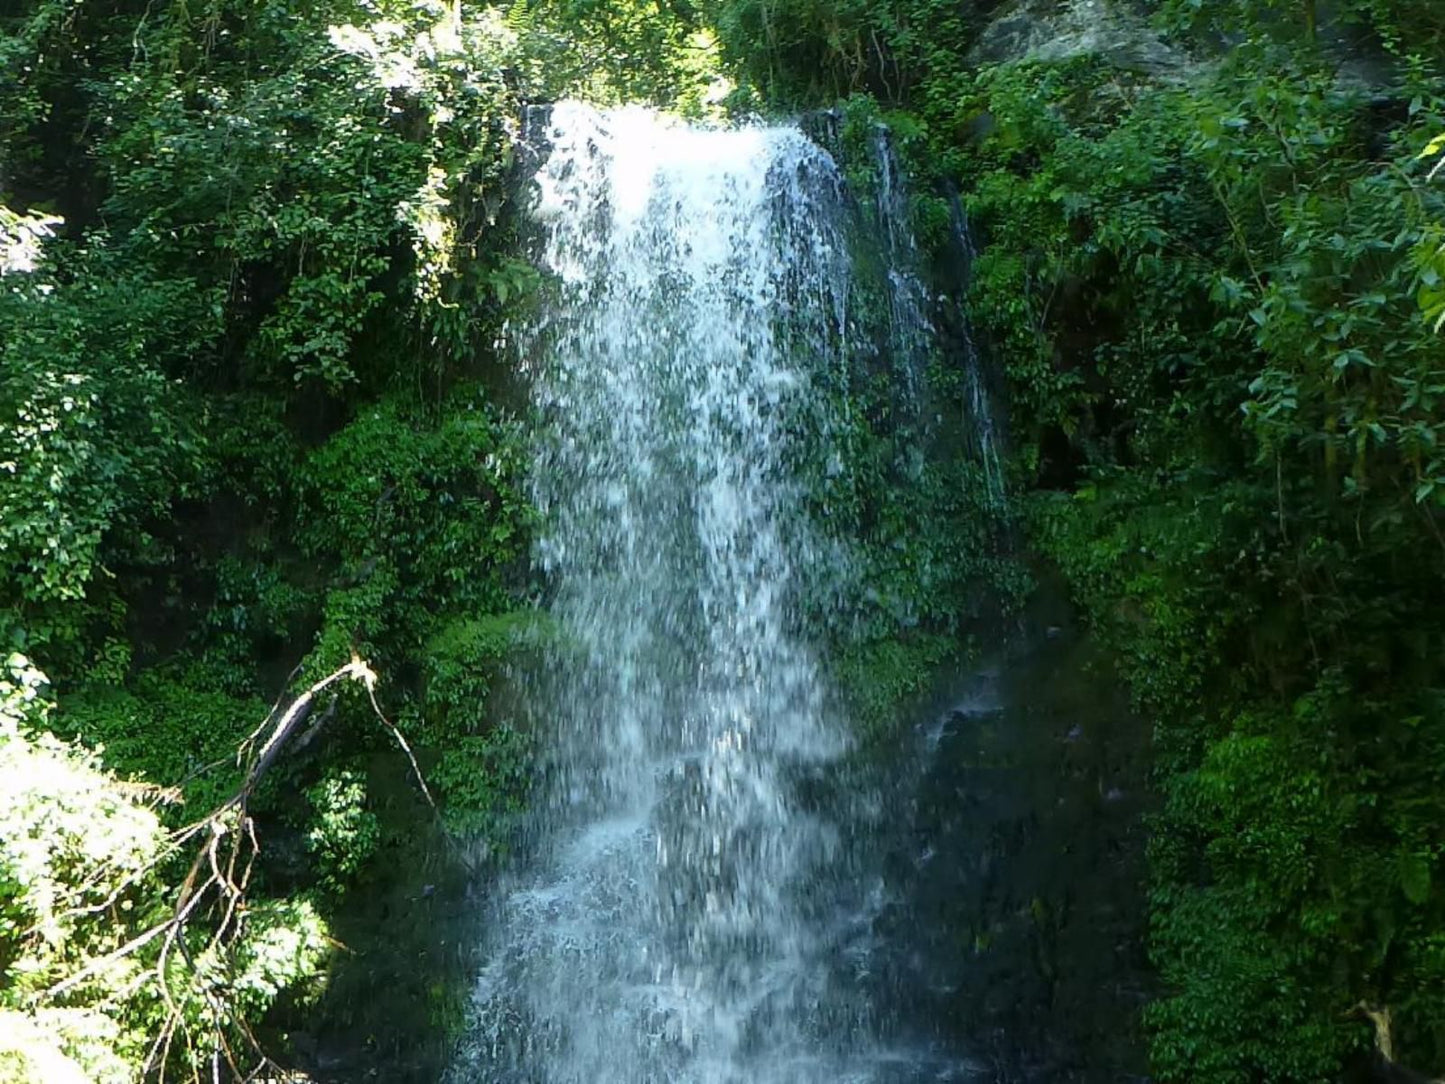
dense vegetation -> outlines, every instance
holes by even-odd
[[[508,209],[520,103],[584,80],[595,95],[657,82],[676,96],[696,83],[675,60],[688,33],[655,19],[558,27],[559,11],[462,10],[455,4],[218,1],[200,5],[38,0],[0,15],[0,650],[6,664],[0,877],[0,1079],[67,1079],[56,1065],[96,1080],[212,1072],[212,1062],[256,1063],[250,1029],[273,1008],[272,1031],[334,1018],[385,1039],[389,1011],[319,992],[362,988],[368,948],[407,937],[381,921],[346,924],[351,898],[415,901],[446,849],[377,709],[409,736],[449,823],[494,832],[522,797],[522,738],[481,708],[499,661],[523,633],[532,593],[524,560],[530,526],[503,324],[523,307],[537,276],[517,255]],[[188,827],[240,790],[244,817],[214,822],[237,838],[255,827],[262,845],[237,925],[221,931],[234,906],[197,905],[181,938],[145,936],[187,901]],[[356,659],[378,674],[375,707],[356,681],[328,687],[288,750],[250,778],[237,750],[284,719],[267,709]],[[434,1024],[456,1016],[441,972],[419,980]],[[561,63],[580,47],[618,60],[581,71]],[[89,748],[135,784],[107,781]]]
[[[202,5],[33,0],[0,17],[0,606],[0,639],[18,698],[6,716],[6,765],[54,765],[0,805],[6,823],[30,826],[0,858],[0,1058],[7,1078],[79,1072],[98,1080],[197,1075],[324,1042],[326,1031],[363,1036],[399,1072],[436,1073],[405,1049],[462,1021],[465,961],[414,962],[444,940],[438,926],[470,856],[503,845],[530,778],[528,735],[488,701],[504,660],[545,632],[525,554],[534,519],[522,486],[527,442],[508,323],[525,316],[539,284],[519,237],[514,207],[524,103],[573,93],[716,113],[717,52],[698,9],[654,3],[621,4],[222,0]],[[963,454],[914,463],[918,412],[897,412],[886,340],[887,271],[875,257],[858,291],[876,337],[834,394],[849,470],[819,469],[819,500],[842,533],[868,537],[852,625],[839,631],[839,671],[865,721],[879,729],[961,633],[999,537]],[[202,878],[213,833],[237,861],[215,882]],[[412,779],[397,732],[415,749],[427,792]],[[823,576],[816,599],[841,593]],[[877,165],[860,165],[860,192]]]
[[[394,0],[28,0],[0,17],[0,649],[0,1080],[210,1075],[210,1059],[280,1050],[299,1019],[354,1012],[334,992],[358,987],[333,939],[366,898],[415,900],[404,867],[450,851],[380,714],[409,737],[449,825],[498,843],[527,786],[527,737],[484,708],[501,660],[538,633],[525,555],[532,526],[508,321],[524,314],[538,282],[518,249],[512,173],[522,103],[568,92],[706,111],[719,54],[741,109],[844,105],[840,149],[865,192],[869,133],[884,118],[911,170],[915,230],[945,291],[959,286],[948,196],[959,192],[985,244],[969,275],[967,310],[1009,392],[1012,510],[992,501],[960,435],[898,416],[887,370],[862,365],[847,389],[849,468],[818,494],[862,546],[868,600],[840,648],[839,674],[873,724],[967,633],[988,581],[1005,601],[1023,590],[1018,567],[995,552],[1014,515],[1063,576],[1154,724],[1161,807],[1152,828],[1151,946],[1162,989],[1147,1013],[1158,1079],[1228,1083],[1332,1080],[1373,1041],[1361,1004],[1390,1012],[1400,1061],[1445,1071],[1445,680],[1443,647],[1445,178],[1430,180],[1445,125],[1445,11],[1431,0],[1174,0],[1093,10],[1101,34],[1081,44],[1074,5],[906,0],[516,1],[495,7]],[[172,953],[165,936],[128,948],[182,906],[192,838],[180,834],[247,785],[242,748],[284,690],[299,693],[359,657],[381,680],[328,686],[293,746],[248,793],[243,812],[262,840],[244,924],[215,941],[225,908],[198,911]],[[1080,40],[1032,52],[997,37],[1005,13]],[[457,1019],[456,990],[424,984],[417,997],[439,1030]],[[960,418],[958,373],[932,368],[926,392]],[[356,938],[393,936],[381,919]]]
[[[1445,674],[1441,671],[1442,343],[1438,331],[1445,186],[1430,182],[1445,124],[1445,14],[1437,5],[1379,0],[1333,5],[1199,1],[1153,5],[1149,24],[1124,6],[1094,12],[1095,42],[1068,47],[1069,5],[1031,4],[1022,17],[1054,19],[1051,49],[1002,48],[986,26],[989,5],[728,3],[718,13],[722,44],[761,95],[790,104],[871,95],[921,140],[920,167],[962,192],[987,245],[974,270],[968,306],[1008,381],[1017,483],[1027,490],[1031,538],[1058,564],[1098,632],[1115,648],[1141,708],[1153,716],[1162,807],[1153,825],[1151,948],[1164,988],[1148,1012],[1154,1072],[1164,1081],[1332,1080],[1372,1038],[1359,1004],[1391,1011],[1396,1057],[1423,1068],[1445,1068],[1445,896],[1439,865],[1445,846]]]

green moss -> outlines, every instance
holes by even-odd
[[[455,833],[485,843],[493,850],[506,849],[510,829],[516,817],[523,812],[533,781],[533,751],[528,736],[505,724],[491,727],[486,733],[458,738],[442,750],[440,757],[431,769],[430,777],[444,803],[443,814],[446,825]]]
[[[446,710],[479,705],[489,691],[497,669],[515,648],[535,644],[538,631],[546,626],[545,617],[536,611],[528,610],[477,617],[457,617],[445,623],[427,643],[425,700],[429,707]]]
[[[502,846],[511,817],[520,812],[530,785],[532,752],[526,735],[501,718],[488,700],[506,663],[556,636],[551,622],[537,611],[530,610],[477,618],[456,618],[446,623],[427,645],[421,729],[439,755],[429,774],[443,802],[444,816],[450,830]]]
[[[834,672],[837,683],[850,709],[854,721],[865,740],[882,740],[887,738],[903,712],[931,688],[941,666],[963,655],[963,646],[954,638],[938,635],[917,635],[910,637],[877,641],[853,647],[837,661]]]

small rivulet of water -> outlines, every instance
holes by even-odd
[[[782,1084],[899,1079],[879,1045],[858,957],[844,941],[868,921],[845,907],[854,833],[824,794],[848,739],[803,626],[801,592],[828,562],[848,570],[812,527],[805,481],[830,469],[830,394],[846,361],[850,284],[845,187],[830,155],[791,126],[698,131],[635,108],[605,112],[563,102],[542,117],[533,209],[538,259],[549,281],[541,311],[521,339],[538,420],[531,490],[544,522],[536,554],[558,629],[541,662],[519,678],[545,768],[520,859],[492,895],[471,1029],[453,1081],[564,1084]]]
[[[875,207],[887,261],[889,352],[911,410],[922,409],[920,392],[925,369],[938,347],[936,331],[929,313],[935,302],[923,280],[917,243],[909,223],[909,193],[887,125],[877,124],[873,130],[872,146],[876,179]],[[961,371],[965,392],[965,415],[958,419],[971,438],[990,502],[1003,504],[1005,495],[996,415],[972,332],[964,321]],[[977,255],[965,213],[955,196],[952,217],[955,249],[970,272]]]

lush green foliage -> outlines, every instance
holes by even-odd
[[[928,174],[959,189],[988,244],[972,269],[969,310],[1007,374],[1017,482],[1031,488],[1030,529],[1119,658],[1142,707],[1157,719],[1155,748],[1164,803],[1153,829],[1153,949],[1166,992],[1150,1009],[1155,1073],[1165,1081],[1331,1080],[1370,1032],[1349,1010],[1359,1001],[1392,1008],[1399,1057],[1424,1068],[1444,1067],[1445,894],[1440,885],[1445,674],[1440,667],[1442,357],[1444,183],[1430,177],[1445,120],[1445,8],[1403,0],[1360,0],[1334,5],[1193,0],[1155,4],[1156,28],[1183,78],[1162,80],[1094,54],[1046,63],[979,61],[983,13],[914,2],[755,4],[741,0],[717,14],[724,51],[756,90],[788,104],[865,90],[906,111],[909,138],[925,142]]]
[[[1166,799],[1154,841],[1155,958],[1174,993],[1153,1007],[1155,1069],[1163,1079],[1311,1080],[1330,1075],[1363,1036],[1343,1020],[1355,1000],[1392,1004],[1409,1059],[1430,1066],[1445,1057],[1438,992],[1443,900],[1429,875],[1442,850],[1437,624],[1440,346],[1417,307],[1418,255],[1445,208],[1415,160],[1445,111],[1440,86],[1420,80],[1402,95],[1399,124],[1380,135],[1363,96],[1339,88],[1305,58],[1267,51],[1277,74],[1260,75],[1260,55],[1242,49],[1209,78],[1182,89],[1135,88],[1101,116],[1096,70],[1000,70],[981,76],[973,109],[990,108],[996,127],[979,148],[975,210],[994,231],[997,249],[979,265],[975,311],[1003,349],[1020,414],[1033,428],[1023,452],[1046,485],[1071,491],[1039,500],[1038,534],[1123,657],[1138,695],[1160,718],[1157,739]]]
[[[711,113],[720,89],[715,39],[691,0],[514,0],[507,9],[506,24],[520,34],[518,69],[530,100],[552,100],[562,91],[606,104],[646,102],[692,116]]]
[[[517,612],[479,618],[454,618],[426,643],[423,682],[422,718],[418,722],[441,753],[431,775],[448,804],[447,817],[453,828],[484,834],[495,844],[506,841],[503,828],[508,817],[521,811],[530,781],[528,738],[507,720],[489,719],[482,728],[475,706],[486,701],[499,679],[502,663],[550,633],[534,612]]]
[[[376,817],[366,807],[366,783],[363,775],[354,769],[328,769],[320,780],[304,792],[313,813],[306,835],[306,846],[314,857],[320,883],[333,892],[343,891],[350,881],[375,853],[380,833]]]
[[[708,13],[718,29],[722,55],[742,77],[744,90],[759,94],[768,102],[787,106],[816,105],[860,91],[896,104],[907,101],[919,85],[935,77],[937,67],[955,65],[972,39],[974,4],[945,3],[938,0],[782,0],[714,0]]]
[[[142,942],[138,935],[171,913],[173,889],[165,874],[175,846],[152,805],[164,792],[120,780],[102,770],[97,757],[48,733],[50,711],[46,679],[23,656],[11,655],[0,678],[0,840],[0,962],[8,979],[0,991],[0,1079],[19,1082],[38,1080],[124,1082],[148,1059],[154,1025],[178,999],[185,1027],[202,1031],[215,1011],[203,988],[189,982],[160,989],[158,969],[175,974],[184,964],[161,957],[161,941]],[[299,899],[258,904],[248,918],[246,935],[229,955],[197,938],[191,948],[195,970],[206,984],[224,980],[247,1013],[259,1016],[285,987],[315,995],[326,948],[326,928],[309,902]],[[176,1057],[195,1068],[206,1053],[186,1042]]]
[[[985,65],[972,52],[991,6],[929,0],[526,1],[491,8],[391,0],[221,0],[196,8],[121,0],[29,0],[0,17],[0,641],[26,650],[57,679],[62,709],[50,714],[36,673],[17,662],[2,684],[0,846],[0,1074],[133,1076],[158,1009],[143,984],[102,1006],[100,975],[51,1013],[34,995],[115,946],[166,901],[165,825],[205,809],[235,784],[232,754],[294,671],[314,680],[360,652],[385,675],[377,704],[413,738],[451,824],[497,842],[528,787],[529,735],[492,711],[505,659],[539,634],[524,615],[535,593],[519,563],[533,522],[519,483],[525,451],[509,414],[507,320],[525,313],[539,278],[517,255],[508,187],[520,104],[567,90],[709,110],[719,52],[741,81],[740,104],[845,104],[839,150],[864,207],[876,194],[876,122],[886,120],[912,179],[911,222],[940,282],[959,273],[948,195],[959,190],[988,243],[969,271],[968,314],[1003,368],[1011,403],[1014,489],[1032,494],[1005,512],[956,431],[969,397],[955,369],[919,358],[908,410],[881,340],[827,388],[834,445],[802,469],[828,533],[854,546],[856,582],[823,561],[807,589],[832,603],[846,589],[856,621],[836,633],[837,673],[861,720],[878,730],[989,607],[1018,600],[1026,577],[1000,552],[1020,508],[1154,718],[1162,800],[1153,842],[1153,950],[1167,990],[1148,1012],[1161,1081],[1313,1081],[1331,1077],[1369,1033],[1346,1013],[1359,1000],[1392,1008],[1403,1060],[1445,1068],[1445,674],[1441,674],[1445,178],[1430,179],[1445,128],[1445,10],[1429,0],[1160,0],[1152,14],[1184,77],[1169,82],[1100,58]],[[362,692],[330,700],[256,799],[268,896],[229,967],[233,995],[256,1020],[289,988],[303,1003],[324,952],[322,915],[341,917],[374,856],[403,846],[422,804],[378,796],[376,758],[390,743]],[[884,263],[860,244],[852,309],[875,335],[890,302]],[[97,759],[184,799],[152,811]],[[1368,62],[1341,76],[1343,42]]]
[[[234,754],[290,679],[310,683],[360,653],[382,673],[378,706],[408,732],[453,824],[498,835],[526,789],[525,737],[487,716],[488,679],[514,642],[503,633],[466,644],[448,630],[506,624],[534,593],[521,568],[532,517],[519,483],[525,450],[507,408],[510,356],[504,322],[525,310],[539,277],[519,255],[512,226],[513,154],[522,97],[547,97],[584,77],[556,62],[579,42],[617,55],[586,80],[610,94],[701,95],[712,74],[685,19],[654,26],[645,8],[469,7],[449,3],[226,1],[201,6],[33,0],[0,14],[0,555],[0,639],[37,657],[57,681],[61,705],[45,726],[96,750],[106,766],[170,791],[153,830],[203,814],[238,783]],[[230,998],[254,1022],[279,998],[295,1014],[322,954],[320,914],[343,918],[373,855],[416,832],[422,802],[376,797],[379,758],[399,756],[359,685],[323,702],[250,802],[263,834],[253,932],[231,963]],[[66,828],[113,815],[87,805],[33,836],[54,852],[54,892],[92,891]],[[96,1039],[114,1049],[107,1080],[135,1074],[156,1012],[123,1010]],[[103,951],[131,927],[96,914],[78,921],[62,952],[71,964]],[[25,999],[15,954],[6,952],[0,989],[8,1027],[50,1034]],[[160,863],[143,884],[149,908],[181,872]],[[639,67],[628,58],[653,48],[664,34],[668,59]]]
[[[1187,88],[1156,88],[1089,66],[982,72],[962,111],[989,111],[994,127],[975,149],[972,205],[995,243],[978,267],[973,308],[1007,363],[1026,461],[1051,493],[1038,501],[1038,539],[1062,564],[1096,622],[1120,650],[1141,701],[1160,718],[1156,740],[1166,798],[1154,842],[1154,954],[1171,993],[1151,1008],[1156,1073],[1164,1080],[1315,1080],[1330,1076],[1366,1035],[1346,1017],[1356,1000],[1393,1006],[1405,1059],[1429,1066],[1445,1060],[1439,948],[1445,904],[1429,873],[1442,852],[1438,622],[1439,347],[1417,306],[1420,255],[1445,207],[1415,159],[1442,119],[1441,86],[1419,77],[1399,90],[1394,121],[1310,59],[1260,39]]]

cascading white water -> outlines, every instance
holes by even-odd
[[[996,413],[984,374],[979,352],[971,331],[965,327],[963,369],[967,399],[969,429],[973,434],[979,461],[982,467],[990,499],[996,504],[1004,504],[1005,492],[1001,448],[1002,443],[997,430]],[[952,210],[955,242],[963,257],[970,276],[977,254],[967,216],[956,196]]]
[[[849,268],[839,224],[840,179],[829,155],[792,128],[696,132],[637,109],[607,112],[565,103],[553,108],[534,217],[543,233],[542,265],[556,276],[555,292],[524,344],[542,420],[532,487],[545,524],[538,559],[555,591],[558,644],[528,691],[548,766],[527,868],[501,895],[478,990],[477,1027],[457,1079],[573,1084],[838,1080],[837,1056],[860,1032],[846,995],[830,995],[825,945],[808,894],[838,849],[837,830],[800,796],[799,781],[840,755],[845,731],[830,715],[818,664],[796,625],[798,570],[825,557],[810,535],[798,470],[804,457],[825,453],[826,419],[810,389],[817,373],[840,361]]]

